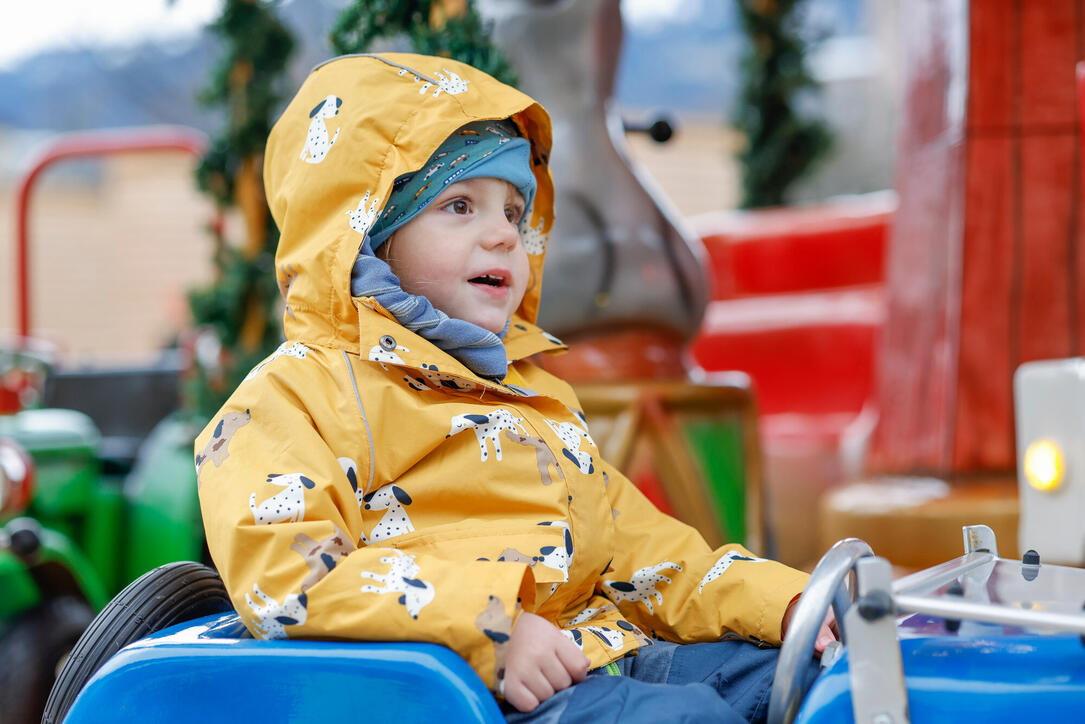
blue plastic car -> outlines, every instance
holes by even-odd
[[[780,657],[770,707],[770,722],[899,724],[903,722],[1022,721],[1064,722],[1085,720],[1085,570],[1043,563],[1033,554],[1018,562],[999,558],[993,534],[985,525],[964,528],[965,553],[963,557],[893,582],[888,561],[874,557],[868,545],[854,538],[839,542],[818,564],[804,593]],[[190,723],[213,715],[216,720],[323,722],[359,719],[404,722],[503,722],[496,702],[467,664],[449,649],[431,644],[253,640],[230,608],[216,573],[196,564],[172,564],[147,574],[114,600],[88,630],[62,672],[47,707],[45,722],[149,721]],[[800,662],[812,655],[817,629],[831,604],[841,624],[843,641],[823,656],[823,671],[808,692],[796,685]],[[161,628],[158,624],[202,607],[205,615]],[[162,629],[122,647],[138,628],[150,626]]]

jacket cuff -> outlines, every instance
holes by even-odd
[[[781,565],[778,575],[779,584],[766,592],[762,607],[761,615],[755,635],[763,641],[779,646],[782,642],[782,631],[783,617],[790,603],[801,595],[810,575],[806,573]]]
[[[525,564],[502,563],[505,569],[496,581],[483,609],[473,621],[474,627],[479,633],[478,644],[471,646],[469,650],[460,652],[480,677],[488,689],[497,694],[502,693],[508,648],[513,628],[523,611],[533,611],[535,603],[535,582],[532,569]]]

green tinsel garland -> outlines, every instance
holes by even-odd
[[[271,3],[260,0],[226,0],[221,16],[210,28],[225,41],[225,51],[199,101],[207,105],[226,108],[227,126],[214,137],[197,170],[197,185],[223,210],[238,206],[239,174],[248,174],[247,187],[250,191],[243,214],[247,239],[242,245],[230,244],[220,228],[212,228],[216,244],[214,258],[217,279],[212,285],[189,292],[190,307],[198,335],[193,370],[183,387],[185,410],[203,419],[209,419],[253,366],[273,351],[281,339],[281,327],[275,313],[279,298],[273,260],[279,235],[261,194],[250,190],[263,188],[259,177],[264,146],[271,126],[287,92],[286,66],[295,44],[290,32],[277,20]]]
[[[816,84],[804,67],[804,44],[794,27],[795,10],[802,0],[736,0],[742,25],[750,42],[743,60],[743,81],[734,122],[736,128],[746,136],[747,146],[739,156],[743,166],[743,198],[741,204],[744,208],[783,205],[789,187],[812,168],[830,149],[832,140],[827,126],[820,121],[801,117],[794,109],[797,94],[816,90]]]
[[[463,62],[481,70],[509,85],[515,86],[518,82],[515,73],[499,49],[490,41],[488,29],[484,25],[472,2],[466,2],[462,13],[444,17],[440,11],[448,4],[437,0],[358,0],[342,12],[331,34],[331,45],[337,54],[366,52],[374,40],[405,35],[409,40],[413,51],[422,54],[448,57]],[[434,15],[441,15],[441,22],[430,24]]]

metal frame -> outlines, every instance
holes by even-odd
[[[822,557],[810,578],[795,610],[788,630],[787,639],[779,655],[774,682],[770,698],[768,717],[769,724],[786,723],[793,721],[798,712],[806,692],[799,678],[799,671],[812,654],[817,633],[831,604],[843,628],[840,635],[843,640],[848,629],[845,613],[852,603],[844,583],[858,560],[874,556],[869,544],[855,538],[849,538],[838,542]]]
[[[853,713],[858,724],[903,724],[909,721],[907,693],[896,624],[901,614],[923,614],[953,621],[965,620],[1085,634],[1085,613],[1029,610],[986,601],[986,583],[999,560],[994,532],[985,525],[963,527],[965,556],[892,582],[890,562],[874,556],[865,542],[850,538],[836,544],[820,561],[811,576],[795,614],[777,668],[777,676],[770,701],[769,722],[788,724],[797,716],[804,695],[795,676],[799,663],[812,655],[816,632],[831,602],[844,631],[848,636],[848,665]],[[966,583],[959,600],[933,594],[941,588],[956,581]],[[848,576],[854,576],[853,596],[843,584]],[[967,591],[978,592],[977,600],[966,599]]]
[[[29,206],[33,188],[37,179],[44,170],[58,161],[74,158],[92,157],[122,153],[156,151],[181,151],[198,157],[203,154],[208,144],[207,136],[198,130],[181,126],[148,126],[63,134],[39,150],[20,177],[16,194],[16,233],[15,246],[17,332],[24,341],[32,331],[30,312]]]

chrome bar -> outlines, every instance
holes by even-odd
[[[991,553],[975,552],[942,564],[908,575],[893,582],[892,589],[894,596],[909,593],[913,594],[931,591],[956,579],[967,572],[996,560],[996,556]]]
[[[866,618],[862,615],[860,607],[862,601],[884,597],[888,604],[887,594],[891,580],[891,565],[886,559],[874,557],[856,560],[855,571],[858,582],[858,605],[853,606],[846,615],[847,625],[850,635],[848,668],[854,721],[860,723],[908,724],[909,720],[907,693],[902,665],[902,658],[894,617],[887,608],[882,616],[871,615],[872,611],[868,608]]]
[[[988,603],[976,603],[962,600],[893,594],[893,601],[899,611],[918,613],[950,619],[964,619],[1001,624],[1062,630],[1085,634],[1085,614],[1070,614],[1020,609]]]
[[[787,636],[778,658],[773,688],[770,697],[768,720],[769,724],[790,724],[797,714],[805,692],[799,673],[813,654],[817,633],[845,578],[859,559],[873,555],[870,546],[860,539],[850,538],[838,542],[821,558],[810,577],[799,601],[787,632]]]

